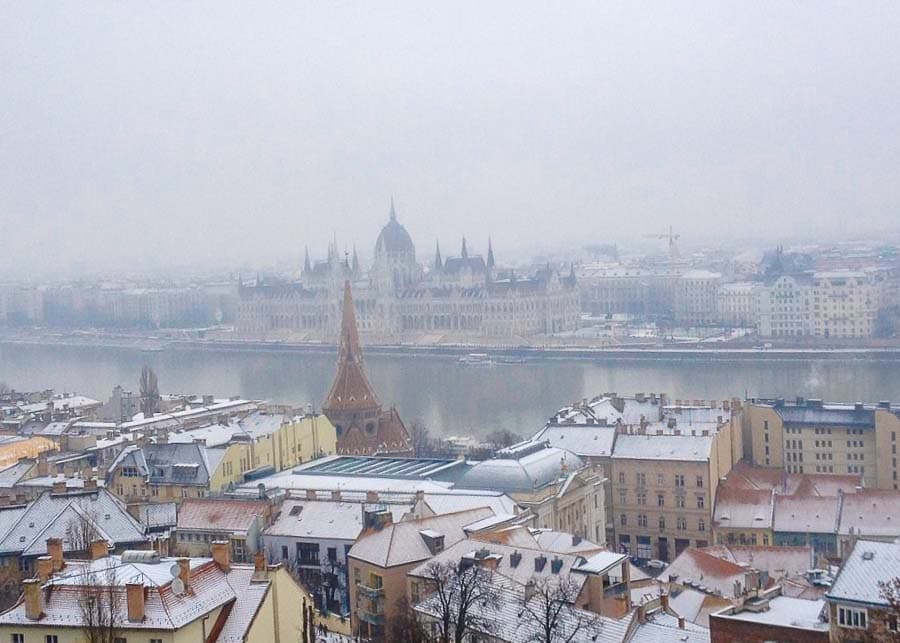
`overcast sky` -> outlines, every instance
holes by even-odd
[[[534,3],[516,2],[297,2],[280,4],[208,2],[26,2],[4,2],[0,27],[0,212],[3,236],[0,270],[47,269],[74,271],[177,264],[258,265],[301,255],[306,244],[319,256],[332,236],[369,257],[392,196],[423,260],[440,238],[445,255],[457,252],[462,233],[479,252],[491,234],[499,257],[595,242],[625,243],[670,224],[696,244],[734,237],[796,238],[897,234],[900,223],[900,5],[896,2]]]

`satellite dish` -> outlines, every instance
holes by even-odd
[[[180,575],[180,566],[176,563],[170,567],[170,575],[174,578],[178,578]]]
[[[185,586],[183,581],[180,578],[176,578],[172,581],[171,585],[173,592],[177,595],[182,595],[185,591]]]

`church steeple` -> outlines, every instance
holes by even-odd
[[[488,268],[490,269],[494,268],[495,264],[494,256],[492,246],[491,238],[489,236],[488,242],[487,265]]]
[[[353,248],[351,269],[354,275],[358,275],[359,271],[359,261],[357,251],[355,244],[354,244]]]
[[[396,221],[397,219],[395,209],[393,196],[391,196],[390,201],[390,221]]]
[[[468,253],[467,249],[466,240],[464,236],[462,238],[461,254],[461,258],[463,259],[467,259],[468,257]]]
[[[350,283],[348,279],[344,285],[340,345],[339,350],[337,374],[322,408],[325,413],[336,425],[353,417],[358,413],[377,414],[381,412],[381,404],[368,380],[363,364],[362,350],[358,332],[355,310],[352,298]]]
[[[443,263],[438,240],[436,242],[436,248],[434,261],[433,266],[433,270],[436,272],[441,272],[443,268]]]
[[[309,254],[308,245],[305,248],[305,255],[304,262],[303,273],[307,275],[311,274],[312,270],[311,265]]]

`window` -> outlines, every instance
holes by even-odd
[[[646,493],[637,493],[637,504],[640,505],[646,505]]]
[[[685,508],[685,497],[683,496],[676,496],[676,507],[679,508]]]
[[[676,525],[678,530],[686,530],[687,526],[686,519],[680,516],[677,520],[677,525]]]
[[[696,487],[699,488],[703,488],[704,484],[704,481],[702,476],[697,476],[696,479]]]
[[[665,521],[665,517],[660,515],[658,523],[659,527],[661,531],[665,529],[666,526]]]
[[[637,473],[636,476],[636,482],[637,486],[642,487],[646,486],[646,477],[644,473]]]
[[[620,485],[621,484],[625,484],[625,473],[623,472],[619,472],[618,477]]]
[[[127,643],[127,639],[124,637],[114,637],[114,643]]]
[[[664,475],[662,474],[657,474],[657,486],[664,486]]]
[[[705,520],[703,519],[699,519],[698,524],[698,531],[704,532],[705,530]]]
[[[675,486],[678,487],[684,487],[684,475],[675,475]]]
[[[699,509],[703,509],[705,506],[705,497],[702,495],[698,495],[696,499],[697,507]]]
[[[58,643],[58,636],[56,635],[46,635],[45,638],[45,643]]]
[[[289,556],[288,548],[286,545],[282,545],[281,548],[282,560],[287,560]]]
[[[657,497],[657,505],[662,508],[665,504],[665,498],[664,494],[658,494]]]
[[[11,643],[24,643],[24,634],[20,633],[15,633],[11,634]]]
[[[843,627],[857,629],[867,629],[867,613],[865,609],[860,609],[838,606],[838,624]]]
[[[319,543],[296,543],[297,556],[301,564],[314,565],[319,565]]]
[[[627,524],[627,518],[626,514],[621,514],[620,517],[620,522],[621,526],[626,526]]]
[[[638,523],[638,526],[646,528],[648,523],[647,518],[647,516],[642,514],[643,515],[638,515],[637,519]]]

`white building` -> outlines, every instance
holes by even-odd
[[[756,327],[758,319],[758,292],[761,285],[753,282],[735,282],[722,285],[718,290],[716,299],[718,318],[721,324],[736,327]]]

